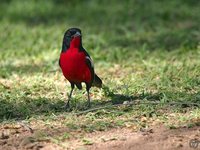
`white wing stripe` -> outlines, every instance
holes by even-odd
[[[94,67],[94,65],[92,59],[90,57],[86,56],[86,60],[87,58],[90,62],[93,69]]]

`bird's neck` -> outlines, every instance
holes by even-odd
[[[78,48],[82,47],[82,41],[81,37],[76,37],[73,39],[72,40],[70,43],[70,48]]]
[[[80,37],[75,37],[75,38],[71,40],[69,39],[65,40],[64,38],[62,48],[62,53],[65,53],[67,50],[76,48],[77,49],[82,50],[83,49],[82,46],[82,38]]]

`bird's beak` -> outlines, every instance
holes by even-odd
[[[80,32],[77,31],[73,36],[74,37],[76,37],[81,36]]]

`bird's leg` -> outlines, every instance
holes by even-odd
[[[87,104],[90,109],[91,106],[90,101],[90,97],[89,90],[87,90],[88,102],[88,104]]]
[[[74,84],[71,83],[71,90],[68,96],[68,99],[66,105],[65,103],[65,108],[69,108],[70,104],[69,106],[70,99],[71,99],[74,87]]]
[[[90,97],[89,88],[90,90],[89,86],[86,85],[86,88],[88,99],[87,105],[89,109],[91,106],[90,101]]]

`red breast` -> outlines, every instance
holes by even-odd
[[[86,62],[86,60],[84,52],[80,51],[78,47],[76,46],[78,42],[79,41],[75,39],[71,41],[70,48],[66,51],[61,53],[60,58],[60,64],[63,74],[68,81],[76,83],[84,82],[89,83],[91,80],[91,75],[90,70],[87,65]]]

